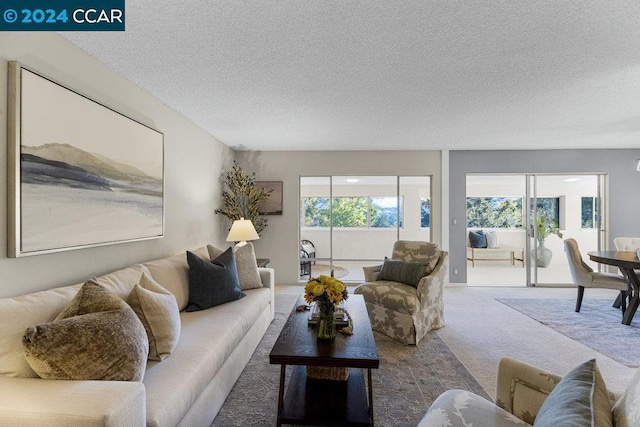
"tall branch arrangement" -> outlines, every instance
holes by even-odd
[[[239,165],[234,161],[233,168],[224,176],[224,183],[226,187],[222,194],[224,203],[224,208],[215,210],[215,213],[223,215],[230,219],[232,222],[241,218],[250,219],[259,235],[267,226],[267,218],[258,212],[258,205],[268,199],[273,190],[264,188],[258,189],[255,182],[255,172],[249,175],[245,173]]]

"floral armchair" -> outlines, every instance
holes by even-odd
[[[355,289],[354,293],[363,295],[370,320],[373,329],[406,344],[416,345],[430,330],[444,327],[444,306],[442,297],[448,265],[448,253],[440,249],[436,244],[429,242],[400,240],[395,243],[391,260],[386,259],[383,265],[371,267],[364,267],[365,282]]]

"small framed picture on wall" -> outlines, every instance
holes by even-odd
[[[273,190],[267,200],[259,204],[259,213],[263,215],[282,215],[283,211],[283,181],[256,181],[256,185],[258,189],[264,188]]]

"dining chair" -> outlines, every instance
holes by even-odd
[[[614,243],[616,250],[621,251],[632,251],[636,253],[640,260],[640,237],[617,237],[614,239]],[[640,270],[635,270],[636,275],[640,275]]]
[[[622,311],[623,315],[626,308],[626,300],[628,288],[628,284],[624,277],[616,274],[601,272],[594,272],[592,268],[583,261],[576,239],[570,238],[563,241],[573,282],[578,288],[578,292],[575,311],[579,313],[581,306],[585,288],[601,288],[612,289],[620,291],[620,296]]]

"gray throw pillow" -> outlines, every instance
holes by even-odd
[[[378,280],[385,280],[403,283],[416,287],[423,276],[425,276],[425,271],[428,267],[428,264],[422,263],[407,262],[385,258],[384,262],[378,277]]]
[[[587,426],[598,427],[612,427],[612,409],[606,386],[594,358],[576,367],[562,378],[542,404],[534,422],[534,427],[583,427]]]
[[[124,301],[112,294],[99,284],[91,280],[85,283],[73,299],[53,321],[28,328],[23,337],[23,350],[28,363],[37,374],[43,379],[88,380],[143,381],[149,348],[145,329],[134,312]]]
[[[234,253],[236,260],[236,264],[240,286],[241,291],[252,289],[259,288],[263,286],[258,270],[256,258],[253,246],[249,241],[247,244],[242,246],[235,245],[234,249]],[[208,244],[207,249],[212,260],[218,257],[223,251]]]
[[[175,296],[157,283],[144,271],[138,285],[137,283],[125,300],[132,308],[144,326],[149,342],[149,351],[148,360],[163,361],[174,349],[178,342],[180,335],[181,324],[179,310]]]
[[[191,252],[187,251],[187,260],[190,268],[189,273],[189,304],[186,309],[187,312],[198,311],[213,307],[228,302],[240,299],[246,295],[240,289],[235,257],[231,247],[210,262],[207,262]]]

